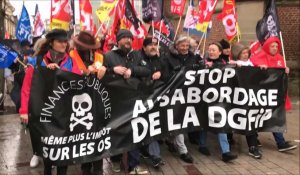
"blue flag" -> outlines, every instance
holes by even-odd
[[[11,66],[11,64],[15,61],[18,56],[16,52],[11,51],[11,49],[10,49],[6,46],[0,43],[0,68],[6,68],[10,66]]]
[[[21,15],[18,22],[16,30],[16,37],[20,42],[26,40],[30,42],[30,43],[32,42],[31,33],[31,28],[30,19],[27,11],[24,5],[23,3],[23,5]]]

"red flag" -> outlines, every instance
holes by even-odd
[[[217,4],[217,0],[202,0],[200,1],[199,2],[199,20],[197,26],[196,24],[196,28],[197,30],[202,32],[205,33],[207,32],[207,29],[211,20],[211,18],[214,12],[214,10]]]
[[[139,28],[137,29],[135,29],[133,25],[131,26],[130,30],[134,37],[133,43],[132,44],[132,48],[136,50],[138,50],[142,48],[144,39],[148,34],[147,35],[147,31],[143,25],[141,24]]]
[[[42,21],[40,13],[38,9],[38,5],[36,4],[35,14],[34,21],[34,28],[33,35],[36,36],[40,36],[44,33],[45,29],[43,21]]]
[[[114,21],[112,25],[111,30],[112,34],[115,34],[116,35],[121,25],[121,21],[123,17],[125,12],[124,9],[125,9],[124,6],[125,1],[123,0],[119,0],[116,5],[114,11],[115,12],[114,17]]]
[[[71,15],[69,14],[72,14],[70,5],[68,0],[52,0],[51,3],[51,29],[58,28],[69,30],[69,24],[71,20]]]
[[[141,22],[137,17],[135,8],[131,4],[129,0],[125,0],[125,15],[127,20],[125,22],[128,29],[130,30],[134,37],[133,41],[132,48],[137,50],[142,48],[144,38],[147,36],[147,32],[145,28]]]
[[[5,34],[5,39],[10,39],[10,35],[8,31],[6,31]]]
[[[92,11],[92,7],[89,0],[79,0],[80,12],[80,27],[82,31],[91,31],[93,30],[92,26],[93,28],[93,20]]]
[[[251,56],[255,55],[259,50],[259,49],[261,46],[259,41],[257,40],[251,43],[250,44],[249,49],[250,47]]]
[[[93,27],[92,32],[93,36],[97,37],[95,36],[97,33],[97,29],[96,24],[93,24]]]
[[[185,6],[186,0],[171,0],[171,13],[176,14],[180,16],[182,16]]]
[[[222,21],[225,28],[225,32],[228,40],[230,43],[234,43],[238,41],[240,36],[240,34],[237,21],[237,15],[235,9],[235,1],[233,0],[224,0],[224,4],[222,12],[217,18]]]

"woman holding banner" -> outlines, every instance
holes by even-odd
[[[217,43],[211,43],[208,48],[208,58],[206,58],[205,63],[208,67],[216,66],[218,65],[222,65],[226,64],[226,61],[222,59],[221,55],[223,50],[221,44]],[[230,147],[226,133],[218,133],[218,138],[219,144],[221,148],[222,154],[222,159],[225,163],[226,162],[233,160],[237,158],[237,155],[232,154],[230,151]],[[199,152],[205,155],[209,156],[210,154],[206,144],[207,136],[207,131],[203,130],[200,131],[199,148]]]
[[[21,121],[23,123],[28,124],[29,102],[30,92],[33,75],[35,67],[40,66],[44,66],[52,70],[56,69],[60,69],[71,72],[75,73],[80,74],[79,70],[76,63],[71,59],[67,53],[68,47],[68,35],[66,31],[61,29],[55,29],[51,31],[46,35],[46,41],[41,47],[39,53],[37,53],[37,57],[32,58],[28,59],[28,63],[23,85],[22,84],[21,97],[21,106],[19,110]],[[52,165],[51,161],[44,159],[44,175],[51,175]],[[57,174],[61,175],[65,175],[67,171],[67,166],[57,166]]]
[[[286,65],[285,60],[280,54],[280,48],[281,43],[280,40],[276,37],[269,37],[265,42],[262,47],[262,49],[258,54],[253,56],[254,57],[250,58],[254,66],[264,68],[262,69],[273,68],[285,68],[285,72],[288,74],[289,73],[289,69]],[[276,132],[272,132],[278,148],[278,151],[282,152],[291,150],[296,148],[297,146],[296,145],[292,145],[288,142],[286,142],[284,138],[283,133]],[[286,98],[286,108],[289,109],[291,108],[290,104],[290,100],[287,95]]]

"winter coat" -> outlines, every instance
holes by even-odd
[[[227,64],[225,60],[220,57],[218,59],[214,59],[206,58],[204,62],[206,64],[208,62],[213,62],[213,66],[227,65],[225,64]]]
[[[22,114],[28,114],[28,109],[31,86],[34,69],[37,65],[37,61],[38,57],[33,57],[35,58],[29,58],[28,61],[28,67],[26,71],[22,87],[21,92],[21,106],[19,110],[19,113]],[[76,63],[70,58],[68,54],[65,53],[65,54],[59,66],[60,66],[61,70],[68,71],[78,74],[81,74]],[[52,63],[52,59],[51,56],[50,51],[48,51],[43,58],[42,62],[37,66],[46,66],[51,63]]]
[[[145,65],[151,72],[151,77],[152,75],[152,74],[158,71],[162,71],[162,67],[163,67],[161,58],[157,55],[152,57],[147,56],[144,51],[145,50],[140,50],[139,53],[141,57],[146,63],[146,65]]]
[[[263,43],[262,49],[259,53],[250,58],[250,59],[254,66],[258,66],[265,65],[271,68],[285,68],[284,59],[280,54],[281,46],[280,40],[276,37],[272,37],[268,38],[264,44]],[[274,42],[278,43],[278,52],[273,56],[269,53],[269,49],[271,44],[272,43]]]
[[[114,74],[113,68],[116,66],[122,66],[128,68],[130,68],[132,72],[132,77],[139,78],[147,77],[149,76],[151,72],[146,66],[146,62],[143,60],[138,52],[138,51],[131,50],[128,54],[122,52],[122,50],[118,49],[113,49],[113,50],[104,55],[104,65],[107,69],[107,72],[113,74]]]
[[[257,54],[250,58],[251,61],[255,67],[263,65],[265,65],[270,68],[285,68],[284,59],[280,54],[281,47],[281,43],[279,39],[276,37],[269,37],[265,42],[262,47],[262,50]],[[278,45],[278,51],[275,55],[271,55],[269,51],[270,45],[274,42],[276,42]],[[291,110],[292,108],[291,101],[287,94],[286,96],[286,101],[285,106],[286,110]]]
[[[162,77],[164,81],[167,81],[183,67],[186,67],[194,69],[199,69],[200,67],[200,59],[196,59],[198,58],[193,53],[189,51],[187,55],[183,55],[179,54],[177,50],[173,47],[171,45],[170,50],[170,51],[163,60],[164,72]]]

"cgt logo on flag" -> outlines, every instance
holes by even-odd
[[[92,102],[91,97],[86,93],[84,93],[80,95],[75,95],[72,99],[72,107],[73,113],[71,114],[70,123],[69,127],[71,132],[75,129],[73,128],[79,124],[80,124],[86,127],[87,130],[89,130],[92,128],[93,124],[93,116],[91,112],[90,111],[92,107]]]

